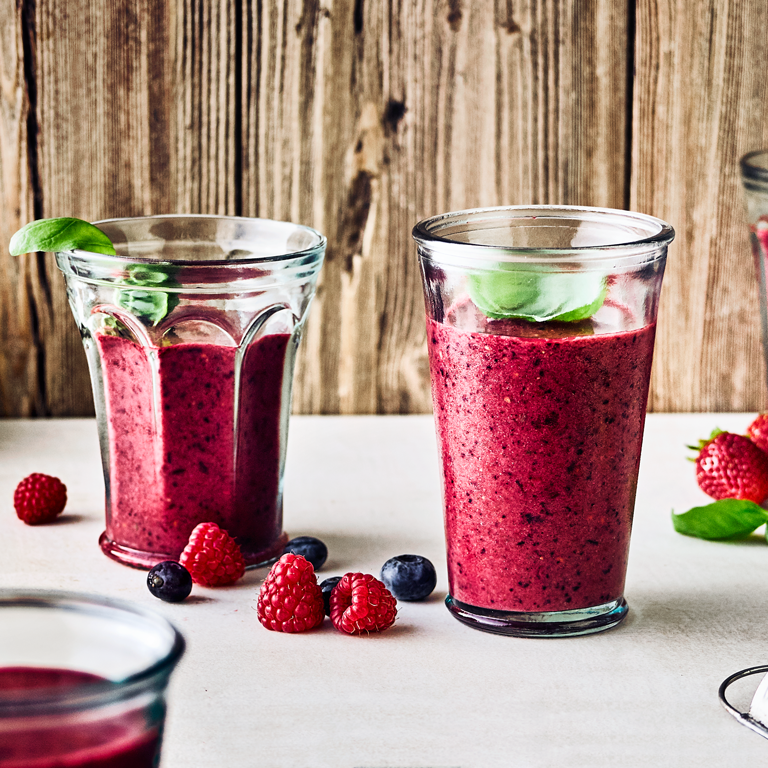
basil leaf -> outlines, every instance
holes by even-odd
[[[77,249],[109,255],[117,255],[110,238],[92,224],[77,218],[66,217],[64,218],[42,219],[29,223],[16,232],[11,239],[9,247],[10,253],[14,256],[36,251],[53,252],[69,251]]]
[[[145,286],[167,284],[175,284],[173,276],[176,268],[164,265],[142,264],[133,264],[127,268],[128,277],[124,281],[129,284]]]
[[[709,540],[745,538],[761,525],[768,522],[768,512],[753,501],[734,499],[722,499],[706,506],[696,507],[681,514],[672,513],[673,526],[677,532],[687,535]]]
[[[125,309],[136,315],[147,319],[156,324],[169,314],[179,301],[177,294],[172,294],[162,291],[120,290],[118,297],[118,304]]]
[[[488,317],[494,319],[522,319],[534,322],[541,322],[553,320],[564,322],[577,322],[591,317],[604,303],[607,293],[606,276],[592,272],[556,272],[545,274],[522,268],[500,270],[469,275],[469,293],[474,303]]]
[[[167,265],[133,264],[126,269],[128,274],[123,284],[151,288],[155,290],[132,290],[122,289],[118,291],[117,301],[118,305],[139,317],[148,319],[155,325],[168,315],[179,302],[179,295],[175,292],[169,292],[155,289],[159,286],[175,287],[179,285],[174,279],[176,268]]]
[[[591,303],[585,304],[572,310],[567,311],[553,318],[553,320],[561,322],[576,322],[587,319],[596,313],[602,306],[605,301],[607,294],[607,286],[603,280],[602,288]]]

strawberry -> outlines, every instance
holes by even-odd
[[[768,496],[768,456],[764,453],[747,437],[732,433],[715,430],[707,441],[701,441],[700,446],[688,446],[700,451],[695,461],[697,481],[701,489],[710,496],[716,499],[730,498],[751,500],[759,504]]]
[[[768,453],[768,414],[763,413],[757,416],[757,418],[751,423],[747,429],[747,434],[758,447],[763,451]]]

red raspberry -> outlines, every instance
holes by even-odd
[[[750,425],[747,429],[747,434],[758,447],[763,451],[768,453],[768,414],[760,414]]]
[[[244,575],[245,567],[243,556],[235,540],[224,530],[214,523],[208,522],[197,525],[190,535],[189,541],[182,553],[179,561],[190,573],[194,582],[207,587],[223,586],[235,582]]]
[[[302,632],[319,626],[324,618],[324,606],[322,592],[318,584],[312,564],[302,556],[286,553],[273,566],[261,587],[257,602],[257,613],[259,620],[267,629],[280,632],[295,633]]]
[[[697,481],[702,490],[715,499],[731,498],[751,500],[759,504],[768,496],[768,456],[759,449],[749,438],[735,434],[716,430],[708,441],[702,441],[702,446],[696,461]]]
[[[58,478],[39,473],[33,473],[19,483],[14,494],[14,506],[18,517],[27,524],[34,525],[52,522],[63,510],[67,501],[67,494],[66,487]]]
[[[330,594],[331,620],[335,628],[348,634],[360,634],[384,630],[392,626],[396,617],[396,600],[384,584],[370,574],[354,573],[346,573]]]

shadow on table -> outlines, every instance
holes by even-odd
[[[66,513],[66,512],[57,517],[54,521],[46,525],[59,526],[68,525],[70,524],[79,523],[90,518],[88,515]]]
[[[735,586],[730,590],[684,593],[646,594],[635,592],[627,596],[630,609],[624,626],[640,634],[659,633],[671,638],[690,638],[697,635],[711,637],[715,634],[726,633],[734,641],[754,639],[757,628],[762,627],[768,611],[768,590],[765,595],[750,593],[741,595]]]
[[[193,604],[202,604],[207,603],[214,602],[214,598],[193,593],[186,598],[184,602],[188,605]]]
[[[326,562],[318,574],[320,580],[333,575],[340,575],[347,572],[370,572],[378,578],[381,567],[388,558],[403,554],[424,554],[418,551],[413,551],[413,545],[407,545],[407,536],[382,535],[377,533],[369,536],[341,534],[317,534],[326,544],[329,554]]]

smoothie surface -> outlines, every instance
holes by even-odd
[[[166,559],[177,559],[197,523],[214,522],[237,539],[247,562],[256,562],[282,537],[282,513],[279,483],[281,457],[280,422],[283,381],[289,334],[270,334],[251,342],[240,360],[237,347],[208,343],[180,343],[158,348],[145,347],[130,338],[98,333],[96,340],[102,366],[110,453],[107,539],[148,555],[147,567]]]
[[[619,599],[623,592],[656,325],[618,333],[591,334],[583,327],[570,337],[561,327],[542,337],[465,331],[428,319],[427,329],[435,419],[442,464],[450,595],[469,606],[505,611],[543,612],[571,610],[600,605]]]
[[[26,722],[24,728],[15,728],[11,720],[10,730],[0,731],[0,768],[150,768],[155,765],[155,758],[159,750],[160,738],[157,728],[147,728],[143,711],[135,711],[113,717],[97,719],[90,722],[67,715],[57,723],[52,718],[38,723]],[[90,683],[103,682],[102,678],[86,673],[63,669],[17,667],[0,668],[0,692],[37,689],[64,689],[86,686]]]

